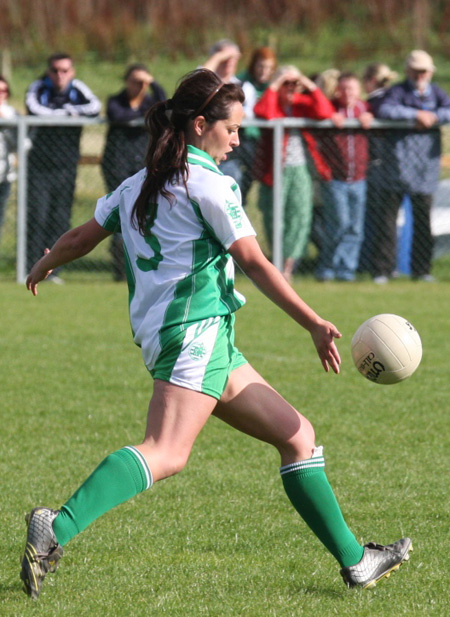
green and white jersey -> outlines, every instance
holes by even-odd
[[[240,189],[231,177],[223,175],[211,157],[201,150],[188,145],[188,195],[183,184],[170,185],[168,189],[176,197],[173,206],[160,194],[157,203],[157,213],[148,235],[143,236],[131,224],[131,211],[140,192],[146,171],[142,170],[126,180],[112,193],[98,200],[95,215],[97,222],[107,230],[121,232],[123,237],[130,295],[130,319],[135,343],[141,346],[145,364],[150,371],[167,339],[175,332],[183,331],[193,323],[232,313],[245,304],[245,298],[234,289],[234,263],[227,250],[237,239],[256,235],[241,204]]]

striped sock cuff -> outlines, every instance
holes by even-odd
[[[295,472],[300,473],[307,473],[311,470],[325,467],[325,460],[323,454],[323,447],[322,446],[315,448],[313,455],[310,459],[308,459],[289,464],[281,467],[280,472],[281,476],[291,473]]]
[[[138,449],[133,446],[125,446],[122,450],[128,451],[130,454],[134,455],[135,460],[139,464],[141,471],[143,475],[144,486],[143,490],[149,489],[153,484],[153,479],[151,471],[143,455]]]

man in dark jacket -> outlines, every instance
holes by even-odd
[[[373,247],[373,268],[372,273],[376,282],[386,282],[395,269],[396,259],[396,221],[399,208],[405,193],[410,196],[413,210],[413,240],[411,256],[411,274],[414,279],[429,281],[434,280],[430,273],[431,267],[433,243],[430,220],[430,213],[433,195],[437,188],[440,170],[441,140],[439,125],[450,121],[450,97],[439,87],[431,82],[435,69],[431,56],[423,50],[413,50],[406,60],[406,80],[392,87],[387,93],[377,113],[378,118],[397,120],[414,120],[415,128],[405,130],[393,129],[391,139],[395,160],[386,185],[379,188],[383,193],[378,214],[378,221],[383,230],[382,234],[375,235]]]
[[[32,136],[32,146],[28,158],[27,215],[27,269],[30,270],[32,265],[43,255],[45,248],[50,248],[59,236],[70,228],[70,220],[80,148],[81,126],[50,125],[37,127]],[[101,105],[99,100],[84,83],[77,79],[70,55],[61,53],[50,56],[46,74],[31,84],[26,93],[26,107],[30,115],[58,118],[62,119],[71,116],[96,116],[100,113]]]
[[[102,163],[102,170],[108,192],[114,191],[124,180],[138,172],[144,166],[149,138],[143,120],[147,112],[155,103],[166,100],[166,94],[161,85],[157,82],[144,64],[134,63],[127,67],[124,77],[125,88],[118,93],[108,98],[106,112],[109,123]],[[116,233],[112,238],[111,248],[114,281],[126,280],[126,272],[121,235]]]

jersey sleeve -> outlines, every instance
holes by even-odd
[[[207,226],[222,245],[227,249],[237,240],[244,237],[252,236],[256,236],[256,233],[248,218],[242,206],[240,189],[234,179],[229,176],[218,176],[214,174],[212,184],[199,201],[199,208],[204,221]]]
[[[120,187],[114,191],[100,198],[97,203],[94,215],[96,221],[105,229],[112,232],[120,232],[121,230],[119,209],[120,201]]]

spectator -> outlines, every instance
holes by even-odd
[[[124,77],[125,87],[118,93],[108,98],[107,105],[107,117],[110,123],[108,130],[102,162],[102,170],[108,192],[114,191],[126,178],[135,175],[144,165],[145,157],[148,144],[148,135],[143,124],[129,124],[135,121],[142,120],[147,112],[154,103],[167,99],[163,88],[155,80],[144,64],[133,64],[127,67]],[[115,280],[120,281],[126,279],[122,240],[121,235],[117,233],[113,235],[111,243],[111,250],[113,261],[113,275]]]
[[[254,118],[254,106],[267,87],[273,76],[277,62],[276,53],[269,47],[261,47],[254,50],[248,67],[239,77],[245,95],[244,110],[245,118]],[[258,127],[246,127],[240,131],[240,145],[229,154],[227,161],[221,164],[220,168],[222,172],[233,177],[240,187],[243,205],[246,205],[247,196],[253,180],[253,165],[257,143],[260,136],[260,131]]]
[[[435,68],[432,58],[428,53],[422,50],[413,50],[406,59],[406,80],[391,87],[387,93],[378,111],[378,117],[395,120],[415,120],[416,130],[394,130],[392,148],[396,161],[397,177],[392,177],[389,188],[383,188],[378,216],[383,225],[383,233],[374,238],[373,253],[378,258],[371,271],[376,282],[386,282],[395,270],[396,262],[396,223],[398,211],[405,193],[410,196],[413,215],[413,236],[411,254],[411,274],[413,279],[430,282],[434,280],[431,270],[433,243],[431,231],[430,216],[433,194],[437,188],[440,170],[441,140],[439,125],[450,121],[450,97],[438,86],[431,83]]]
[[[81,126],[38,126],[32,137],[32,147],[29,153],[28,163],[27,212],[27,265],[28,271],[38,258],[44,254],[45,248],[50,248],[60,235],[69,229],[77,169],[80,151]],[[101,106],[100,101],[83,82],[75,78],[75,71],[71,56],[63,52],[49,56],[46,75],[31,84],[26,93],[26,108],[30,115],[60,118],[79,116],[98,116]],[[54,282],[62,282],[56,276]]]
[[[353,281],[358,264],[360,249],[363,237],[366,190],[366,175],[368,159],[368,138],[359,130],[343,130],[346,119],[358,119],[363,129],[369,128],[373,118],[367,103],[360,99],[361,89],[359,80],[354,73],[343,73],[339,76],[335,99],[332,101],[335,111],[331,120],[338,130],[330,131],[324,144],[323,155],[329,166],[332,175],[331,180],[322,183],[323,213],[324,235],[316,275],[319,280],[334,280]]]
[[[240,83],[239,79],[236,75],[237,66],[241,55],[238,45],[229,39],[222,39],[213,44],[210,50],[208,58],[202,66],[216,73],[221,80],[225,83]]]
[[[372,63],[367,66],[364,72],[362,80],[367,97],[367,102],[369,103],[371,112],[376,116],[379,108],[385,97],[387,90],[398,77],[398,73],[390,69],[386,64],[378,63]]]
[[[283,273],[286,279],[290,280],[297,260],[303,256],[310,234],[312,214],[312,183],[307,164],[307,149],[299,129],[291,128],[286,131],[283,144],[283,210],[284,214],[283,225]],[[273,81],[256,104],[254,110],[256,116],[266,119],[289,117],[321,119],[331,117],[333,110],[331,104],[314,82],[304,75],[295,66],[284,66],[278,70]],[[258,206],[262,212],[267,239],[271,244],[273,231],[273,135],[271,130],[264,129],[255,164],[255,172],[261,182]]]
[[[226,38],[219,40],[213,44],[210,50],[208,58],[201,67],[211,70],[221,79],[223,83],[235,83],[240,85],[241,81],[236,74],[238,64],[241,54],[238,45],[231,40]],[[243,173],[242,172],[238,153],[231,152],[225,161],[220,164],[220,169],[223,174],[228,175],[234,178],[240,187]]]
[[[382,199],[381,187],[390,185],[395,164],[393,160],[389,136],[385,129],[372,129],[369,134],[369,163],[367,177],[367,187],[366,208],[364,228],[364,238],[360,253],[360,258],[358,270],[362,272],[370,272],[373,264],[377,257],[373,250],[373,237],[378,234],[383,234],[384,230],[379,220],[380,196]],[[364,71],[362,80],[371,112],[376,116],[388,89],[399,75],[385,64],[379,63],[373,63],[368,65]],[[388,279],[375,281],[382,283]]]
[[[6,206],[10,194],[11,186],[11,158],[13,153],[16,149],[17,134],[13,127],[3,126],[0,125],[0,235],[3,224]],[[7,120],[12,119],[18,115],[17,111],[11,106],[7,102],[10,96],[10,89],[9,84],[5,77],[0,75],[0,122],[3,119]]]
[[[327,98],[332,99],[335,97],[338,80],[340,75],[340,71],[334,68],[330,68],[323,71],[316,76],[314,80],[318,87],[320,88]]]

